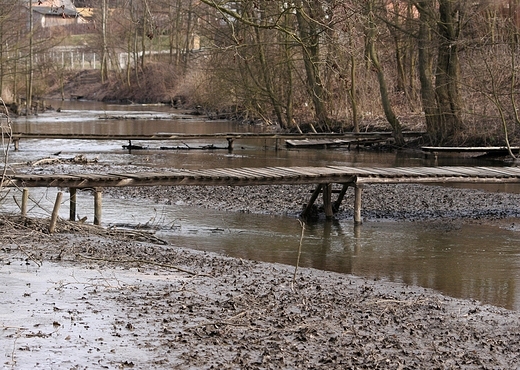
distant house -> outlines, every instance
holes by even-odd
[[[79,14],[76,8],[70,0],[32,0],[33,20],[33,25],[43,28],[47,28],[59,26],[66,26],[85,23],[84,19]]]

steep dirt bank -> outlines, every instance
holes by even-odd
[[[175,75],[167,63],[158,65],[148,64],[143,74],[140,78],[130,74],[130,84],[126,78],[128,76],[117,76],[113,73],[106,82],[101,82],[101,73],[97,70],[88,70],[72,73],[64,77],[62,84],[59,80],[54,81],[52,86],[47,94],[47,97],[57,99],[80,99],[121,103],[157,103],[174,104],[176,80]]]

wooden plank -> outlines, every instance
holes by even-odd
[[[332,169],[328,167],[296,167],[295,169],[299,171],[304,171],[310,174],[320,176],[338,175],[339,171]]]
[[[396,174],[396,176],[403,177],[420,177],[425,175],[426,174],[422,171],[418,170],[414,170],[413,168],[404,168],[398,167],[400,168],[393,168]]]
[[[480,170],[472,168],[462,167],[457,167],[459,166],[455,167],[450,167],[450,170],[465,176],[476,177],[484,177],[487,175],[484,173]]]
[[[310,169],[305,167],[293,167],[289,168],[277,167],[277,169],[282,170],[283,170],[292,176],[318,178],[322,175],[318,172],[320,171]]]
[[[433,167],[431,168],[427,167],[422,170],[426,173],[433,173],[437,176],[454,176],[452,175],[463,177],[477,177],[481,175],[480,171],[477,171],[469,169],[465,169],[461,167],[439,167],[437,168]]]
[[[379,176],[388,177],[395,177],[396,175],[395,171],[392,171],[392,168],[391,168],[372,167],[368,169],[371,171],[373,176],[375,175]]]
[[[520,179],[516,177],[505,177],[501,178],[495,177],[487,177],[481,178],[453,176],[448,176],[444,177],[404,178],[365,177],[357,179],[357,184],[395,184],[402,183],[431,184],[438,184],[440,183],[453,184],[520,184]]]
[[[502,176],[506,176],[511,177],[509,176],[518,177],[520,176],[520,169],[515,168],[503,167],[498,168],[490,167],[477,167],[480,169],[489,173],[494,174],[498,174]]]
[[[373,175],[373,172],[368,168],[366,169],[354,167],[340,166],[327,166],[328,168],[337,169],[343,171],[344,174],[348,174],[356,176],[359,175]]]
[[[424,173],[425,171],[425,176],[427,176],[431,173],[431,176],[443,177],[448,176],[461,176],[460,172],[458,172],[449,167],[445,166],[446,167],[423,167]]]
[[[286,169],[288,168],[286,168],[266,167],[265,170],[269,173],[278,178],[289,179],[287,178],[295,179],[299,176],[292,171]]]
[[[424,151],[433,152],[451,152],[455,153],[458,152],[462,153],[467,152],[484,152],[488,153],[495,152],[506,152],[508,151],[507,147],[501,147],[497,146],[489,147],[439,147],[425,146],[420,148]],[[519,151],[520,147],[511,147],[511,151]]]
[[[253,180],[258,177],[254,175],[247,171],[243,171],[240,169],[230,168],[225,170],[229,171],[228,172],[236,178],[240,179],[241,180]]]
[[[198,176],[202,176],[205,178],[210,178],[221,179],[227,177],[228,177],[221,169],[217,169],[205,168],[206,169],[195,170],[191,171]]]
[[[241,171],[243,171],[257,178],[257,180],[263,180],[267,178],[265,171],[261,171],[257,168],[241,168]]]
[[[354,167],[344,166],[325,166],[328,168],[334,171],[336,171],[342,174],[343,175],[353,175],[357,174],[354,172],[358,169]]]
[[[279,179],[283,178],[283,176],[268,170],[267,168],[247,168],[247,171],[256,175],[260,177],[258,178],[263,180],[272,178],[275,179]]]
[[[259,173],[255,171],[251,168],[238,168],[240,169],[235,169],[235,171],[239,171],[246,176],[251,180],[262,180],[266,178],[267,177],[263,174]]]
[[[174,180],[174,181],[182,179],[186,176],[188,172],[184,171],[175,172],[171,171],[167,171],[164,173],[165,175],[164,179],[167,180]]]

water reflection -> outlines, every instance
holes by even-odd
[[[300,264],[304,266],[428,287],[456,297],[472,298],[511,309],[520,310],[520,292],[518,286],[520,275],[520,234],[518,227],[508,229],[482,225],[455,225],[438,223],[370,222],[355,227],[351,221],[335,221],[306,226]],[[273,150],[276,143],[272,140],[236,141],[234,152],[190,150],[163,151],[156,149],[171,142],[143,143],[151,148],[130,154],[121,148],[123,143],[115,141],[28,140],[22,143],[20,151],[10,153],[13,163],[38,159],[59,151],[66,157],[81,153],[107,164],[129,164],[176,168],[334,165],[367,166],[486,165],[496,165],[496,162],[467,158],[440,158],[437,163],[417,152],[399,154],[340,149],[330,150]],[[176,245],[221,253],[243,258],[291,264],[296,263],[301,227],[295,218],[220,212],[176,206],[152,206],[147,202],[110,199],[104,201],[104,226],[125,224],[140,225],[148,224],[158,229],[158,234]],[[180,116],[169,120],[138,119],[134,120],[98,120],[100,114],[143,113],[179,114],[168,107],[117,106],[78,102],[65,102],[59,119],[43,115],[33,118],[16,120],[14,131],[43,132],[103,133],[108,134],[172,132],[200,133],[262,130],[255,126],[241,126],[234,122],[208,121]],[[47,217],[55,199],[54,190],[33,190],[33,195],[45,211],[41,215]],[[81,191],[78,195],[79,212],[91,220],[93,200],[90,194]],[[493,191],[520,191],[519,186],[495,185],[487,189]],[[63,218],[68,217],[67,201],[61,211]],[[3,210],[15,210],[15,205],[2,205]],[[33,208],[29,214],[36,215],[40,208]],[[80,113],[80,109],[89,109],[88,113]],[[207,144],[190,142],[190,145]]]

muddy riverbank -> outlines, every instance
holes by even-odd
[[[239,259],[167,245],[150,234],[137,231],[117,231],[60,221],[57,234],[49,235],[46,231],[47,220],[25,220],[3,217],[0,223],[0,290],[3,296],[0,341],[4,368],[137,368],[190,369],[363,368],[415,369],[422,368],[511,369],[520,366],[520,317],[518,313],[468,300],[451,298],[427,289],[349,275]],[[514,225],[519,216],[520,194],[485,193],[473,190],[413,185],[366,186],[362,211],[366,220],[390,219],[439,223],[442,227],[451,228],[465,222],[500,222],[506,218]],[[297,215],[308,198],[313,187],[233,187],[199,188],[195,187],[106,189],[108,197],[148,199],[155,203],[183,204],[201,208],[212,207],[237,212]],[[99,163],[86,166],[56,166],[35,169],[40,172],[99,170]],[[338,217],[351,217],[353,202],[349,194]]]
[[[177,369],[243,368],[256,369],[295,368],[378,368],[401,369],[436,368],[479,368],[509,369],[519,367],[519,313],[480,304],[474,301],[453,299],[426,289],[380,281],[372,281],[354,276],[230,258],[221,255],[159,245],[142,233],[118,233],[93,227],[81,227],[61,221],[58,234],[50,235],[45,232],[45,223],[3,218],[1,223],[0,286],[2,293],[1,344],[4,368],[152,368]]]

